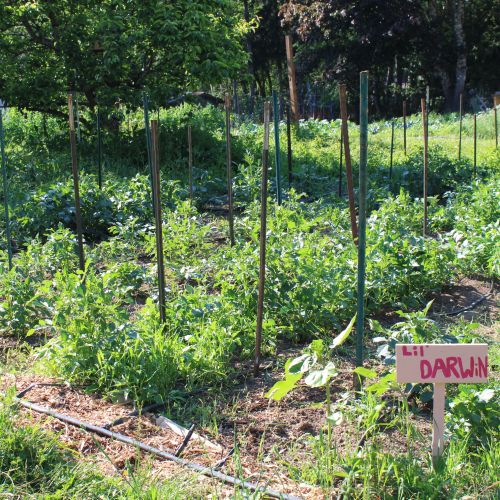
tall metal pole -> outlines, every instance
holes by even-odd
[[[279,125],[279,105],[277,93],[273,90],[272,92],[273,104],[274,131],[275,147],[275,165],[277,197],[277,201],[278,205],[282,204],[281,174],[281,152],[280,148]]]
[[[407,154],[407,102],[405,99],[403,102],[403,119],[404,139],[404,151],[405,157]]]
[[[474,177],[476,175],[477,165],[477,116],[478,115],[474,114],[473,121],[473,133],[474,137],[473,138],[474,152],[473,173]]]
[[[234,233],[234,224],[233,201],[232,176],[232,162],[231,139],[231,125],[230,116],[231,102],[229,94],[225,94],[225,113],[226,135],[226,152],[227,174],[228,207],[229,236],[231,246],[234,246],[235,242]]]
[[[342,123],[342,136],[344,144],[344,150],[346,170],[346,174],[347,188],[350,212],[351,229],[354,242],[357,243],[357,231],[356,214],[352,168],[351,163],[349,139],[348,126],[347,101],[346,90],[346,85],[342,83],[339,87],[340,108]]]
[[[8,197],[9,191],[8,186],[7,167],[7,163],[5,151],[5,140],[3,124],[3,108],[0,106],[0,145],[2,165],[3,190],[4,198],[4,207],[6,230],[7,248],[9,269],[12,269],[13,263],[12,261],[13,257],[10,222],[9,207]]]
[[[425,98],[421,98],[421,102],[422,122],[423,126],[424,146],[424,158],[423,181],[423,197],[424,207],[423,230],[423,235],[426,236],[427,232],[427,186],[428,164],[428,132],[426,106],[426,102]]]
[[[100,110],[98,107],[97,112],[97,136],[98,144],[97,142],[98,162],[98,183],[99,189],[102,189],[102,149],[101,126],[101,119]]]
[[[368,71],[362,71],[360,74],[360,152],[359,175],[359,235],[358,239],[357,302],[356,341],[356,366],[362,366],[363,362],[363,343],[364,329],[365,307],[365,269],[366,265],[365,261],[366,251],[366,204],[367,182],[367,161],[368,139]]]
[[[165,273],[164,266],[163,243],[161,205],[160,179],[159,156],[158,125],[158,120],[151,120],[151,154],[153,175],[152,179],[154,195],[153,197],[156,237],[157,263],[160,322],[165,324],[166,316],[165,311],[166,307],[165,292]]]
[[[78,244],[79,264],[79,269],[83,272],[85,268],[85,262],[83,242],[83,233],[80,202],[79,179],[77,160],[77,152],[73,102],[73,97],[71,93],[68,96],[69,123],[70,133],[70,141],[72,164],[72,171],[74,187],[75,207],[75,214]]]
[[[463,112],[463,93],[460,94],[460,99],[459,101],[460,105],[459,113],[460,111],[459,122],[459,148],[458,159],[461,160],[462,142],[462,132]]]
[[[149,101],[148,97],[145,92],[143,95],[143,103],[144,119],[146,140],[148,164],[150,176],[150,180],[152,189],[153,205],[154,205],[154,191],[152,181],[153,183],[152,151],[151,153],[151,136],[149,116]]]
[[[291,128],[291,113],[290,104],[288,103],[286,107],[286,113],[287,135],[287,149],[288,171],[288,178],[289,190],[292,186],[293,178],[292,151]]]
[[[254,376],[258,375],[260,366],[262,335],[263,311],[264,304],[265,282],[266,251],[267,213],[267,194],[268,172],[269,142],[270,102],[264,102],[264,137],[262,163],[261,207],[260,228],[260,259],[259,274],[258,297],[257,311],[256,332],[255,357],[254,362]]]
[[[391,125],[391,137],[390,156],[390,163],[389,178],[392,179],[393,163],[394,142],[394,129],[395,127],[394,120],[392,120]]]
[[[494,120],[495,138],[495,143],[497,149],[498,147],[498,130],[497,111],[497,106],[498,105],[494,104]]]
[[[192,126],[188,125],[187,133],[188,143],[188,164],[189,186],[189,197],[191,204],[193,199],[193,161],[192,138]]]

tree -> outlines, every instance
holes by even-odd
[[[298,34],[300,40],[307,43],[300,45],[297,55],[302,71],[310,74],[315,73],[326,81],[343,80],[356,90],[359,70],[370,69],[372,100],[378,113],[390,111],[391,96],[398,92],[420,94],[426,84],[430,85],[432,95],[442,96],[445,110],[457,110],[460,93],[464,91],[467,80],[474,82],[477,90],[489,93],[494,91],[499,79],[500,66],[494,62],[498,56],[500,16],[499,3],[485,0],[360,0],[289,0],[280,8],[284,23]]]
[[[42,111],[55,112],[64,105],[66,92],[75,90],[82,94],[81,104],[93,107],[97,104],[111,105],[118,101],[136,105],[140,103],[142,89],[148,90],[153,101],[162,102],[180,89],[192,89],[229,81],[246,62],[246,56],[241,40],[247,28],[231,0],[91,0],[42,0],[35,2],[12,0],[0,0],[0,68],[0,95],[11,105]]]

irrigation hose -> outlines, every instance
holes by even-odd
[[[301,500],[300,497],[281,493],[277,491],[265,488],[256,484],[248,482],[220,472],[211,468],[177,457],[172,454],[146,444],[138,440],[104,428],[90,424],[75,418],[57,412],[50,409],[22,399],[16,398],[16,402],[23,407],[55,418],[69,424],[82,429],[135,447],[176,463],[187,468],[204,475],[224,482],[235,486],[239,486],[262,494],[269,497],[285,500]]]
[[[473,309],[486,300],[493,294],[494,288],[494,284],[492,281],[491,285],[490,290],[486,295],[483,295],[471,303],[470,305],[457,309],[451,311],[446,313],[436,313],[435,316],[453,316],[458,315]]]

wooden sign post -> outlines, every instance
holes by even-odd
[[[443,451],[444,420],[445,408],[445,383],[481,383],[487,381],[488,371],[488,344],[397,344],[396,349],[396,379],[398,383],[433,383],[434,387],[433,404],[433,419],[432,452],[433,462],[435,465]]]

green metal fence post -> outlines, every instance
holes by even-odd
[[[276,179],[277,201],[278,205],[282,204],[281,176],[281,152],[280,148],[279,125],[279,105],[277,92],[273,90],[272,92],[273,104],[274,133],[275,145],[275,165]]]
[[[391,138],[390,157],[390,163],[389,178],[392,179],[393,163],[394,142],[394,131],[395,125],[394,120],[392,120],[391,125]]]
[[[5,151],[5,140],[3,124],[3,110],[0,106],[0,143],[2,166],[3,187],[4,195],[4,207],[6,230],[7,248],[9,269],[12,269],[12,247],[10,222],[8,198],[8,191],[7,164],[6,156]]]
[[[459,148],[458,159],[461,160],[462,142],[462,132],[463,112],[463,93],[461,93],[460,96],[460,105],[459,132]]]
[[[363,347],[365,304],[365,269],[366,265],[365,261],[366,251],[366,203],[367,181],[367,160],[368,138],[368,71],[362,71],[360,74],[360,151],[359,174],[359,216],[358,239],[358,264],[357,305],[356,338],[356,366],[362,366],[363,362]]]
[[[98,163],[98,181],[99,189],[102,189],[102,149],[101,126],[101,119],[100,110],[98,107],[97,112],[97,141]]]

